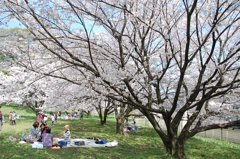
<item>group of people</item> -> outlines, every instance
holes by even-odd
[[[9,121],[10,125],[16,125],[16,122],[17,116],[15,111],[11,112],[9,114]],[[0,130],[1,132],[4,120],[4,116],[1,110],[0,111]]]
[[[13,111],[9,113],[9,119],[10,125],[16,125],[16,120],[17,116],[15,111]]]
[[[39,123],[43,123],[47,124],[48,118],[48,116],[47,115],[43,113],[39,113],[37,119],[37,120]],[[57,120],[57,115],[51,112],[50,114],[51,126],[54,126]]]
[[[43,147],[50,148],[54,146],[58,146],[62,147],[68,145],[66,144],[70,143],[71,135],[70,131],[70,127],[69,125],[65,125],[64,127],[64,131],[63,136],[64,136],[63,140],[55,142],[54,141],[53,135],[51,133],[51,128],[44,123],[41,123],[41,124],[37,121],[35,121],[32,126],[30,130],[28,135],[24,134],[26,135],[21,136],[21,139],[24,141],[32,143],[37,141],[38,142],[42,142],[43,146]]]
[[[124,132],[126,132],[138,130],[138,129],[140,127],[136,126],[136,123],[135,118],[132,118],[132,122],[134,123],[130,124],[129,123],[128,118],[124,119],[127,121],[125,121]]]
[[[60,110],[57,114],[57,116],[58,118],[64,120],[79,120],[83,119],[83,114],[84,114],[83,110],[79,110],[76,112],[77,111],[71,112],[69,112],[65,111],[65,115],[64,116]]]

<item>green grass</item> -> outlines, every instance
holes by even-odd
[[[89,118],[84,118],[83,120],[73,121],[58,121],[56,126],[52,127],[52,132],[55,137],[61,137],[64,125],[68,123],[71,127],[72,138],[79,138],[92,137],[105,138],[109,141],[116,140],[119,142],[119,146],[111,148],[68,148],[60,150],[36,149],[32,149],[30,144],[21,145],[15,142],[8,141],[8,137],[11,135],[16,137],[20,136],[21,132],[25,132],[29,130],[34,120],[32,113],[27,112],[26,118],[23,120],[18,120],[16,126],[10,126],[8,122],[4,124],[3,130],[0,133],[0,159],[26,159],[30,158],[35,159],[103,159],[157,159],[168,159],[172,158],[165,154],[165,150],[160,139],[153,129],[144,127],[139,131],[131,133],[126,136],[117,135],[114,130],[115,128],[114,120],[110,120],[107,125],[103,127],[99,125],[99,121],[97,117]],[[188,141],[186,145],[186,153],[188,159],[203,159],[207,158],[212,159],[240,159],[240,145],[232,144],[226,142],[203,138],[195,137]],[[3,107],[0,109],[4,112],[15,107]],[[16,112],[24,110],[19,110],[15,109]]]
[[[5,117],[8,117],[8,114],[12,111],[14,111],[19,115],[23,117],[35,117],[35,115],[32,111],[32,110],[26,107],[14,105],[14,104],[7,105],[7,106],[3,104],[0,104],[0,111],[1,109]]]

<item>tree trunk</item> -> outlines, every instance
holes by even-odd
[[[120,106],[122,107],[116,107],[115,110],[116,126],[116,133],[123,135],[124,135],[124,128],[125,114],[126,116],[124,109],[125,109],[125,105]]]
[[[171,139],[171,141],[167,140],[169,141],[163,141],[165,147],[168,154],[177,158],[178,159],[183,159],[185,158],[184,147],[184,141],[179,139],[178,139],[174,138],[176,139]]]
[[[100,122],[101,125],[105,125],[107,120],[108,111],[110,110],[106,109],[105,109],[103,113],[102,112],[100,108],[99,110],[101,111],[98,111]]]
[[[104,125],[103,120],[102,112],[99,112],[100,125]]]
[[[100,118],[100,124],[102,125],[106,125],[106,116],[104,116]]]
[[[118,116],[116,119],[116,133],[123,135],[124,135],[124,123],[125,119],[123,114],[122,116]]]
[[[178,142],[177,141],[175,148],[175,152],[174,156],[180,159],[184,159],[185,158],[184,147],[184,143]]]
[[[167,131],[167,134],[166,131],[162,131],[165,130],[160,126],[158,122],[153,115],[154,114],[146,113],[143,110],[143,113],[147,118],[150,122],[155,130],[158,134],[162,140],[166,149],[166,152],[170,155],[175,157],[179,159],[184,159],[185,157],[184,149],[184,145],[186,140],[186,138],[182,137],[180,138],[176,135],[178,134],[177,129],[173,129],[170,124],[170,118],[165,118],[164,122],[165,122],[166,127]]]
[[[105,126],[107,119],[108,111],[105,110],[104,112],[103,119],[103,123]]]
[[[91,113],[92,112],[88,111],[86,113],[88,118],[89,116],[90,118]]]

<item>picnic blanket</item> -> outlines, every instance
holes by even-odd
[[[80,138],[76,139],[71,139],[71,142],[68,144],[67,144],[66,148],[71,147],[114,147],[118,145],[118,142],[115,140],[111,142],[108,142],[104,144],[96,144],[94,139],[87,139],[83,138]],[[32,144],[32,148],[42,149],[43,147],[42,143],[40,142],[35,142]],[[84,143],[85,144],[81,145],[75,143],[80,143],[78,142]],[[64,139],[58,138],[58,141],[60,141]]]

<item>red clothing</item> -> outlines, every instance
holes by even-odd
[[[38,116],[37,120],[40,121],[42,121],[44,117],[42,116],[44,115],[38,115]]]

